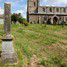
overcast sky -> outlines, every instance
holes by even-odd
[[[3,11],[4,6],[4,2],[11,2],[12,6],[12,13],[21,13],[23,17],[26,17],[26,13],[27,9],[26,8],[27,4],[27,0],[0,0],[0,14],[3,14],[4,10]],[[40,0],[40,5],[43,6],[47,5],[48,6],[67,6],[67,0]]]

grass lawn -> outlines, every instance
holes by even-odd
[[[26,26],[18,24],[19,25],[12,24],[12,27],[11,32],[14,37],[13,41],[15,50],[17,52],[18,58],[18,64],[14,65],[5,65],[1,63],[1,59],[0,62],[0,67],[34,67],[32,66],[37,67],[67,67],[67,26],[64,26],[62,29],[62,26],[56,25],[47,25],[45,28],[45,25],[39,24],[31,24],[28,26]],[[2,42],[1,39],[4,33],[3,32],[3,25],[0,25],[0,51],[1,49]]]

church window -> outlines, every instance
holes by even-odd
[[[59,8],[57,8],[56,11],[59,12]]]
[[[44,20],[46,20],[46,17],[44,17]]]
[[[36,6],[36,3],[34,1],[34,6]]]
[[[67,17],[66,20],[67,22]]]
[[[52,12],[52,8],[50,8],[50,12]]]
[[[45,8],[43,8],[44,13],[45,12]]]
[[[66,9],[64,7],[63,11],[66,12]]]

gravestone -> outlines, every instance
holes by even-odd
[[[10,32],[11,32],[11,4],[7,2],[4,4],[4,30],[5,34],[2,39],[2,49],[1,58],[3,63],[16,63],[17,61],[17,55],[14,50],[13,43],[13,41],[12,36]]]
[[[10,29],[11,21],[11,4],[9,3],[5,3],[4,6],[4,30],[6,34],[9,33],[10,33]]]

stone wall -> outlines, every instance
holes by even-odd
[[[66,14],[67,14],[67,7],[53,7],[47,6],[49,7],[45,6],[39,6],[38,8],[38,12],[42,14],[46,13],[49,14],[63,14],[61,13]]]
[[[57,23],[58,25],[60,21],[64,20],[64,22],[67,22],[67,7],[62,7],[48,6],[41,6],[37,5],[40,3],[36,1],[38,0],[28,0],[28,7],[27,11],[28,15],[27,13],[27,19],[29,19],[29,22],[32,23],[47,23],[48,20],[52,21],[51,22],[52,25],[54,22],[54,18],[58,19],[57,20],[56,24]]]
[[[34,24],[37,23],[38,23],[38,15],[29,15],[29,22]]]
[[[57,19],[57,20],[56,24],[60,24],[60,23],[63,19],[66,24],[67,22],[67,16],[61,16],[51,15],[53,16],[49,15],[45,16],[47,15],[29,15],[29,22],[34,24],[37,23],[41,23],[39,24],[43,23],[47,23],[48,20],[50,20],[51,24],[54,24],[54,21],[53,20],[55,16]]]
[[[29,14],[33,13],[37,13],[37,7],[33,6],[34,7],[29,7],[28,10]]]

